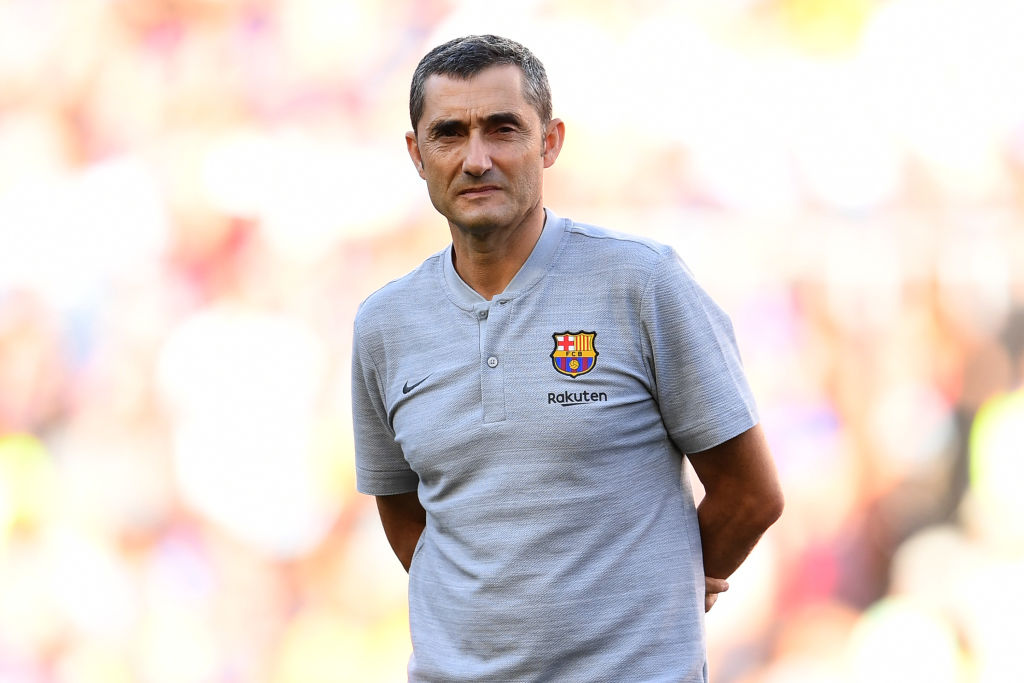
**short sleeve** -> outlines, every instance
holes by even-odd
[[[382,382],[372,358],[364,347],[357,329],[354,338],[352,356],[352,402],[356,468],[356,484],[359,492],[370,495],[391,495],[415,490],[418,485],[418,476],[409,466],[389,424]]]
[[[641,312],[645,334],[645,351],[655,395],[668,433],[683,453],[694,453],[709,449],[742,433],[758,423],[756,406],[744,373],[731,321],[725,313],[698,284],[682,260],[673,251],[657,265],[645,289]]]

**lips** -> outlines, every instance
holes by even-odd
[[[461,196],[471,196],[484,194],[493,191],[497,191],[501,188],[491,185],[485,185],[462,189],[457,193]]]

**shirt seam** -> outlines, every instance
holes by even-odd
[[[586,231],[585,227],[593,227],[586,224],[578,223],[570,219],[564,219],[570,223],[568,232],[572,232],[582,237],[597,240],[612,240],[630,243],[644,248],[662,258],[666,258],[663,250],[650,243],[649,241],[625,233],[617,234],[594,234]]]
[[[385,418],[387,415],[387,407],[388,401],[386,388],[383,384],[383,374],[380,370],[378,363],[372,352],[366,349],[360,327],[357,325],[355,329],[357,351],[365,356],[370,362],[373,368],[376,379],[377,389],[380,394],[382,405],[385,411]],[[392,425],[389,420],[384,420],[393,438],[396,436]]]
[[[662,258],[651,267],[644,286],[640,302],[640,320],[643,330],[642,342],[644,346],[645,355],[651,359],[650,367],[645,361],[644,367],[648,375],[648,380],[653,390],[652,395],[656,403],[660,404],[658,397],[659,386],[657,382],[653,344],[648,319],[649,298],[652,290],[655,277],[659,271],[668,260],[667,256],[653,249]]]

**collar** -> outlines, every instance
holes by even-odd
[[[495,296],[494,300],[512,300],[539,282],[547,271],[554,257],[562,238],[568,220],[559,217],[549,209],[545,208],[545,222],[541,234],[530,255],[520,269],[501,293]],[[490,304],[487,300],[463,281],[456,271],[452,259],[453,247],[451,243],[442,253],[442,265],[445,284],[453,299],[458,306],[467,310],[479,308],[481,304]]]

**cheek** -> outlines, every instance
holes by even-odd
[[[437,178],[428,175],[426,180],[428,195],[432,203],[435,207],[439,207],[444,201],[445,195],[445,186],[441,183],[438,182]]]
[[[523,164],[516,175],[515,184],[524,191],[532,191],[541,185],[542,172],[541,168],[532,157],[529,163]]]
[[[443,190],[448,184],[447,175],[441,172],[441,169],[436,162],[425,164],[422,176],[426,182],[428,191],[431,196],[444,191]]]

